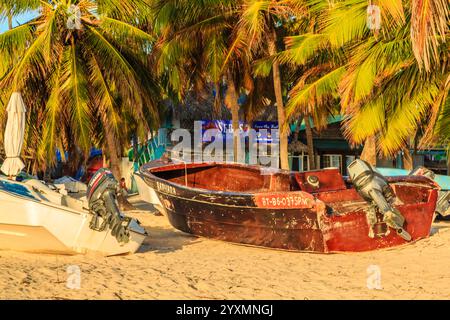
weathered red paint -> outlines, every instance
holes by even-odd
[[[366,213],[370,206],[358,193],[349,181],[345,181],[337,169],[321,170],[303,173],[283,171],[279,171],[269,174],[259,167],[234,164],[181,164],[165,163],[156,161],[142,167],[141,172],[148,185],[156,191],[172,225],[180,230],[199,236],[244,244],[289,250],[322,252],[363,251],[373,250],[401,245],[408,243],[391,229],[388,235],[380,237],[370,238]],[[429,236],[437,198],[437,187],[432,181],[424,177],[408,177],[387,178],[389,183],[393,189],[397,199],[394,205],[406,219],[405,228],[415,241]],[[316,176],[320,184],[315,187],[308,183],[308,176]],[[389,229],[381,222],[376,227],[384,232]]]
[[[303,209],[308,208],[313,208],[315,205],[315,200],[313,196],[305,192],[300,191],[298,192],[289,192],[281,193],[283,192],[271,193],[259,193],[254,196],[254,200],[257,207],[270,209],[291,208]]]

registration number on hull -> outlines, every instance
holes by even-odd
[[[294,193],[281,193],[259,194],[254,196],[255,203],[258,207],[267,208],[311,208],[315,205],[315,200],[313,196],[307,193],[301,192],[296,192]]]
[[[167,185],[158,181],[156,183],[157,190],[164,193],[168,194],[175,195],[177,194],[175,188],[169,185]]]

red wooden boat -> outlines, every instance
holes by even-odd
[[[428,237],[434,217],[438,187],[431,179],[418,176],[407,176],[384,178],[359,159],[349,166],[351,180],[343,178],[337,169],[327,169],[307,172],[269,171],[265,168],[238,164],[212,163],[171,163],[166,160],[158,160],[141,167],[140,175],[157,198],[154,202],[175,228],[194,235],[242,244],[289,250],[327,253],[332,252],[359,252],[397,246]]]

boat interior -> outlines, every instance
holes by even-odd
[[[313,194],[319,199],[327,203],[339,203],[339,206],[346,202],[351,202],[356,205],[360,205],[365,202],[358,193],[349,180],[344,178],[336,168],[324,169],[313,171],[303,172],[271,171],[255,166],[248,166],[236,164],[176,164],[176,165],[151,169],[151,173],[155,176],[173,183],[189,187],[213,191],[218,191],[251,193],[303,191]],[[399,203],[404,204],[422,202],[428,202],[431,188],[425,184],[408,183],[388,178],[397,196]],[[413,180],[418,177],[403,178]]]
[[[184,163],[173,167],[169,170],[156,168],[151,171],[154,175],[168,181],[193,188],[197,188],[217,191],[246,192],[252,193],[257,192],[267,192],[296,191],[317,192],[347,189],[346,184],[338,169],[328,169],[306,172],[291,173],[284,171],[271,171],[259,167],[245,166],[230,164],[197,164],[185,166]],[[311,185],[311,177],[318,177],[318,184]]]
[[[79,199],[66,195],[62,194],[57,191],[52,189],[47,185],[38,180],[30,179],[23,182],[17,182],[2,178],[0,181],[0,190],[7,192],[36,201],[41,201],[48,202],[51,204],[68,208],[78,212],[87,210],[88,206],[87,202],[84,197]]]

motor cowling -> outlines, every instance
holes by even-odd
[[[355,188],[364,199],[372,204],[372,210],[368,219],[373,231],[373,227],[378,222],[375,214],[373,210],[377,210],[382,214],[384,223],[395,230],[403,238],[408,241],[410,241],[411,237],[407,231],[403,228],[405,221],[404,217],[401,214],[392,204],[395,200],[395,194],[385,178],[373,169],[371,165],[361,159],[357,159],[348,166],[348,170],[349,176]]]
[[[438,196],[438,198],[436,206],[436,212],[439,214],[443,217],[450,217],[450,191],[439,191]]]
[[[438,193],[438,199],[436,205],[436,212],[443,217],[445,217],[450,216],[450,190],[444,190],[440,189]],[[414,176],[424,176],[434,181],[436,177],[435,173],[431,170],[421,166],[419,166],[409,173],[409,175]]]
[[[109,227],[111,230],[111,234],[116,237],[119,242],[129,242],[129,233],[127,226],[131,220],[122,215],[117,204],[117,191],[118,183],[111,172],[109,170],[102,168],[96,172],[88,184],[87,193],[87,198],[89,205],[89,210],[94,215],[90,223],[90,228],[97,231],[104,231]]]

